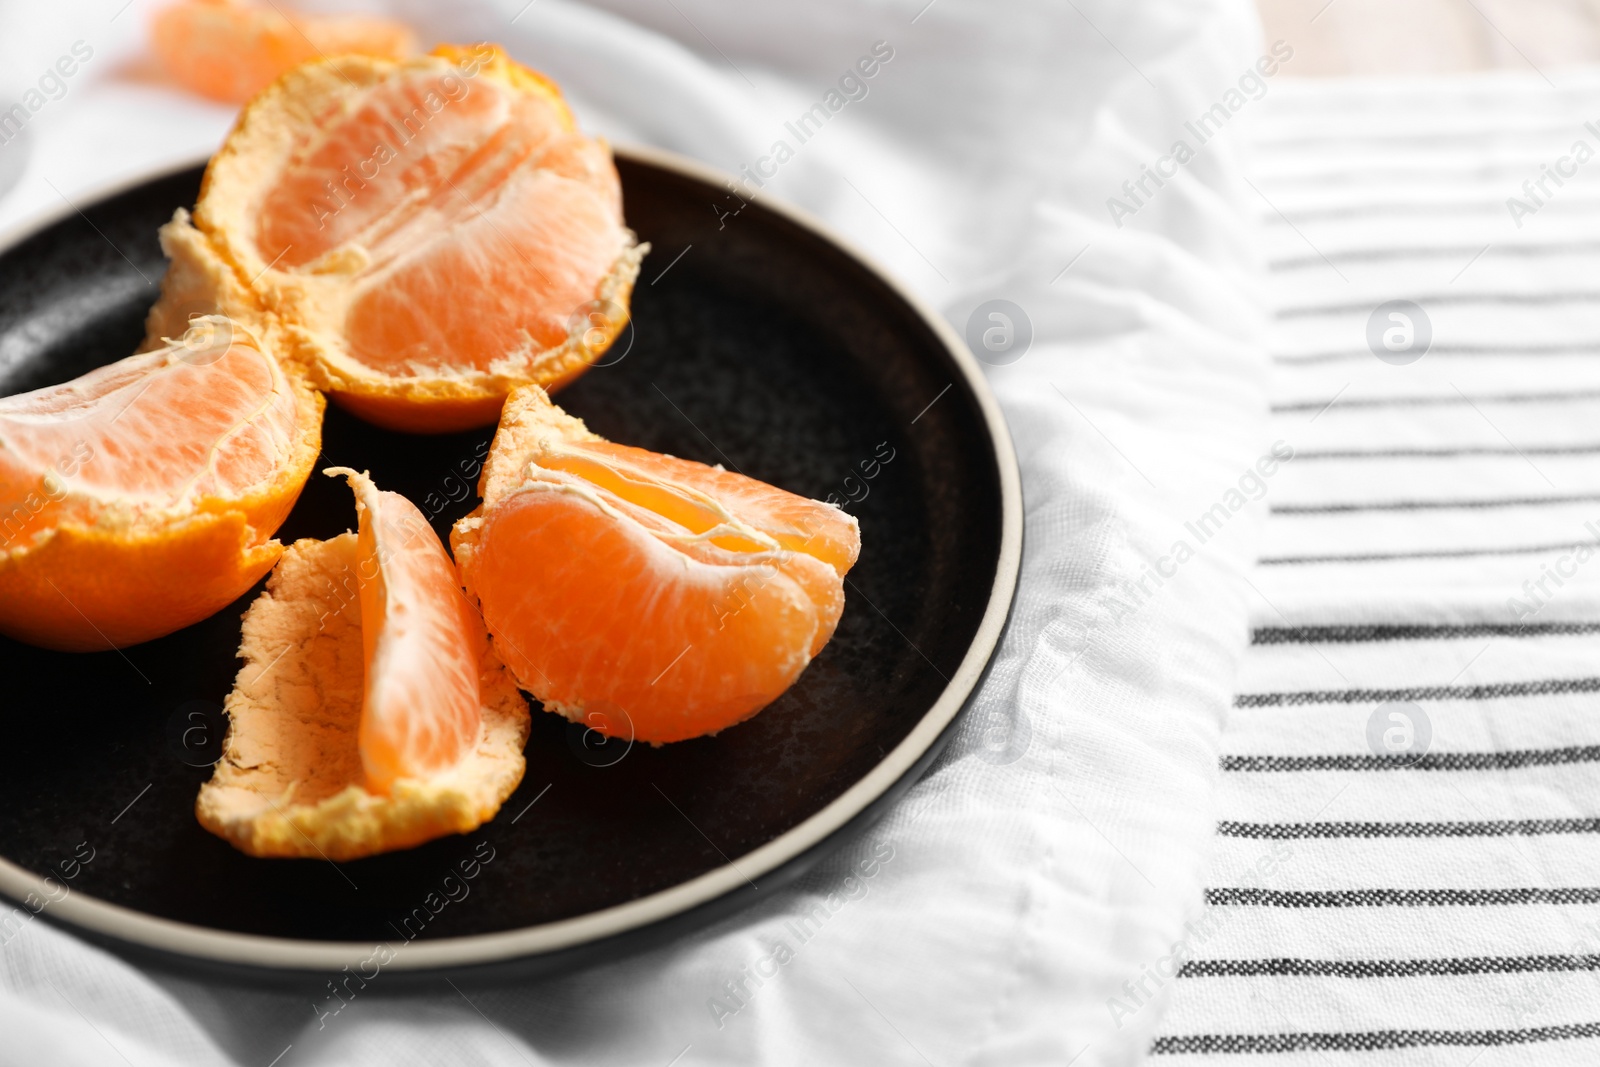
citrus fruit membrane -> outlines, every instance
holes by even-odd
[[[320,387],[357,415],[392,429],[439,433],[493,423],[509,390],[530,382],[558,388],[597,360],[628,322],[627,305],[644,251],[623,222],[620,182],[607,145],[582,135],[556,85],[489,46],[442,46],[432,55],[399,62],[355,55],[304,63],[252,100],[208,167],[192,219],[181,211],[163,232],[174,271],[187,280],[162,301],[191,309],[207,300],[230,315],[264,315],[279,323]]]
[[[299,496],[319,452],[323,402],[299,369],[276,359],[264,335],[223,316],[194,318],[175,338],[66,383],[0,399],[0,632],[25,642],[66,651],[100,650],[148,641],[204,619],[243,595],[281,557],[282,545],[271,539]]]
[[[608,736],[659,743],[712,734],[753,715],[784,692],[831,638],[844,606],[843,579],[861,550],[858,522],[839,509],[716,467],[605,441],[551,402],[543,390],[533,385],[510,394],[480,482],[481,507],[455,525],[451,538],[464,586],[478,602],[493,642],[519,684],[551,710]]]
[[[346,477],[357,497],[358,529],[327,540],[303,539],[293,543],[244,618],[240,655],[244,662],[226,704],[230,725],[221,759],[196,800],[201,825],[252,856],[351,859],[409,847],[449,834],[467,832],[492,818],[523,777],[528,706],[486,639],[482,622],[457,585],[455,570],[438,537],[415,505],[399,494],[379,491],[368,476],[345,468],[327,470]]]
[[[325,55],[360,54],[401,58],[415,51],[415,37],[405,24],[365,14],[312,14],[295,12],[270,1],[262,6],[242,0],[183,0],[157,11],[150,24],[152,49],[166,72],[186,89],[219,101],[242,104],[294,65]]]

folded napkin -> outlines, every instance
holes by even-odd
[[[1244,575],[1263,508],[1250,499],[1266,437],[1264,344],[1254,276],[1253,194],[1240,175],[1238,131],[1277,73],[1246,0],[984,4],[971,0],[720,4],[699,0],[581,6],[561,0],[468,0],[448,5],[394,3],[427,39],[491,38],[561,82],[585,125],[615,139],[661,145],[735,172],[758,164],[864,55],[883,56],[879,70],[779,167],[762,191],[812,210],[884,262],[965,332],[974,316],[981,339],[991,299],[1020,308],[1032,341],[985,354],[1020,455],[1027,506],[1026,551],[1015,609],[991,674],[947,753],[883,821],[792,888],[704,932],[634,958],[553,980],[480,992],[361,997],[324,1023],[304,997],[140,972],[37,921],[0,950],[0,1062],[107,1062],[109,1046],[131,1062],[290,1064],[435,1063],[1130,1063],[1143,1057],[1161,1008],[1154,998],[1125,1013],[1110,1005],[1128,980],[1166,954],[1199,903],[1221,731],[1246,633]],[[79,81],[28,124],[32,160],[0,211],[2,223],[75,202],[97,183],[216,145],[230,113],[166,89],[133,60],[144,2],[103,3],[68,31],[56,10],[8,11],[34,46],[29,71],[81,37],[97,49]],[[820,902],[831,918],[801,944],[788,924]],[[753,978],[782,942],[792,950],[773,976]],[[1184,128],[1210,114],[1203,138]]]
[[[1368,1064],[1592,1064],[1600,1055],[1600,654],[1600,149],[1600,69],[1410,81],[1313,82],[1273,91],[1252,142],[1274,301],[1272,436],[1294,454],[1271,484],[1262,556],[1253,575],[1252,638],[1223,746],[1218,835],[1203,911],[1187,927],[1164,976],[1172,999],[1154,1050],[1196,1062],[1306,1063],[1314,1052]]]

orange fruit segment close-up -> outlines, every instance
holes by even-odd
[[[728,470],[603,440],[548,397],[597,361],[624,327],[644,247],[623,222],[620,179],[606,144],[582,135],[557,86],[487,44],[405,59],[352,54],[295,64],[252,99],[207,169],[193,214],[180,210],[158,235],[169,262],[139,353],[64,384],[0,399],[0,633],[49,648],[90,651],[149,641],[214,615],[268,577],[244,615],[224,749],[194,804],[201,825],[249,856],[357,859],[468,831],[492,819],[523,778],[531,693],[549,710],[607,736],[659,744],[709,735],[750,718],[785,692],[829,642],[843,614],[845,576],[861,551],[858,521],[841,510]],[[414,503],[341,466],[356,501],[356,529],[325,540],[274,541],[320,456],[324,393],[366,421],[407,432],[448,432],[500,421],[478,484],[483,503],[452,529],[453,559]],[[236,0],[187,0],[157,16],[158,52],[237,50],[238,70],[190,63],[198,89],[226,98],[297,55],[282,36],[370,32],[367,52],[406,52],[410,43],[371,21],[273,16]]]
[[[241,323],[211,316],[196,319],[181,336],[63,384],[0,399],[0,632],[31,644],[68,651],[101,650],[149,641],[204,619],[241,596],[271,568],[284,549],[272,538],[299,496],[319,453],[323,402],[295,366],[278,361],[263,338]]]
[[[253,99],[208,168],[192,220],[181,213],[163,232],[176,272],[215,284],[184,286],[183,308],[267,317],[281,328],[319,386],[350,411],[381,426],[416,432],[444,432],[493,423],[509,390],[531,382],[557,389],[596,361],[627,323],[629,298],[644,250],[623,222],[620,180],[607,145],[581,133],[557,86],[488,45],[440,47],[433,55],[402,61],[356,56],[304,63]]]
[[[296,12],[272,2],[256,3],[245,0],[181,0],[156,12],[150,23],[151,47],[166,73],[186,89],[222,102],[243,103],[296,64],[328,55],[358,54],[401,59],[415,51],[415,37],[404,23],[364,14],[313,14]]]
[[[454,565],[421,512],[403,495],[380,491],[367,476],[341,467],[327,470],[346,477],[357,499],[358,529],[324,541],[304,539],[293,544],[244,618],[240,672],[225,705],[231,723],[220,761],[196,801],[200,823],[249,855],[346,860],[416,845],[438,837],[469,831],[491,818],[522,779],[529,720],[527,704],[489,644],[481,620],[458,586]]]
[[[477,599],[494,645],[521,685],[551,710],[610,737],[661,743],[712,734],[752,716],[784,692],[830,639],[844,609],[844,576],[860,553],[859,523],[839,509],[719,468],[605,441],[551,402],[539,387],[526,387],[509,397],[481,479],[482,507],[456,524],[451,539],[465,588]]]

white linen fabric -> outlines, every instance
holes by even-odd
[[[1600,623],[1600,432],[1595,419],[1600,390],[1600,163],[1600,71],[1586,69],[1428,81],[1321,82],[1285,87],[1266,103],[1253,145],[1274,300],[1272,431],[1295,450],[1273,487],[1261,559],[1253,577],[1252,635],[1223,748],[1218,837],[1206,898],[1154,1050],[1187,1062],[1420,1064],[1593,1064],[1600,1056],[1600,726],[1595,714]]]
[[[1019,359],[989,368],[1020,453],[1026,499],[1026,545],[1020,593],[993,670],[952,747],[889,816],[798,885],[703,933],[613,964],[541,983],[399,996],[375,987],[326,1020],[317,1017],[324,989],[281,995],[140,971],[37,920],[0,950],[0,1063],[87,1062],[295,1064],[517,1063],[1123,1064],[1145,1055],[1161,1005],[1119,1014],[1111,999],[1168,951],[1200,900],[1221,729],[1246,636],[1245,570],[1255,550],[1257,464],[1266,453],[1266,359],[1254,281],[1253,219],[1233,128],[1170,158],[1184,123],[1222,102],[1234,127],[1280,85],[1255,73],[1264,46],[1245,0],[985,4],[977,0],[718,4],[707,0],[617,0],[603,9],[554,0],[395,4],[429,39],[492,39],[562,82],[584,124],[617,140],[663,145],[735,172],[769,154],[784,130],[881,41],[894,55],[763,190],[806,207],[867,248],[961,328],[981,301],[1002,297],[1026,309],[1033,341]],[[232,115],[163,86],[135,57],[145,0],[108,0],[67,10],[8,8],[7,70],[39,70],[80,38],[96,50],[76,81],[28,122],[29,166],[0,209],[3,224],[74,201],[99,182],[214,148]],[[786,934],[785,921],[820,901],[832,912],[827,925],[759,986],[747,976]],[[1184,525],[1220,503],[1224,518],[1198,539]],[[869,855],[881,858],[871,878],[843,881]]]

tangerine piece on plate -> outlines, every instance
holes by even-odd
[[[297,369],[280,364],[257,332],[223,317],[197,318],[180,338],[90,372],[68,383],[0,399],[0,632],[28,643],[68,651],[101,650],[144,642],[205,619],[242,595],[272,567],[284,549],[272,536],[291,510],[319,453],[323,402]]]
[[[607,145],[582,135],[555,84],[507,59],[498,49],[482,44],[469,49],[443,46],[431,56],[400,62],[347,56],[298,66],[250,103],[208,168],[192,221],[180,214],[166,229],[167,245],[178,252],[172,269],[198,279],[231,275],[245,291],[243,309],[218,294],[218,307],[239,315],[257,307],[283,325],[320,386],[357,415],[394,430],[444,432],[493,423],[509,389],[531,382],[557,388],[593,363],[628,322],[627,305],[643,252],[623,222],[619,179]]]
[[[155,54],[168,73],[186,89],[222,102],[243,103],[293,66],[324,55],[359,54],[401,59],[416,50],[412,30],[397,21],[362,14],[320,15],[292,12],[275,5],[261,6],[241,0],[182,0],[157,12],[151,22],[151,41]]]
[[[755,714],[785,691],[831,638],[844,606],[843,579],[861,549],[857,520],[836,508],[719,468],[605,441],[555,405],[536,385],[510,394],[481,479],[482,506],[454,527],[452,543],[465,587],[478,601],[494,645],[522,687],[556,712],[608,736],[662,743],[715,733]]]
[[[196,801],[197,817],[206,828],[252,856],[350,859],[413,846],[449,834],[467,832],[491,818],[522,779],[529,718],[527,704],[489,645],[481,621],[464,596],[444,547],[419,510],[401,494],[379,491],[366,475],[333,467],[327,473],[345,475],[356,495],[359,529],[325,541],[303,539],[292,544],[261,594],[245,614],[240,655],[244,662],[225,706],[231,721],[221,760]]]

